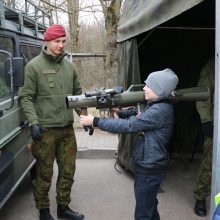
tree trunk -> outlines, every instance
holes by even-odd
[[[79,0],[67,0],[68,15],[69,21],[70,34],[71,44],[71,48],[70,48],[72,53],[74,53],[78,52],[78,35],[79,31],[78,24],[79,6]]]
[[[118,54],[116,38],[117,29],[119,18],[119,16],[122,0],[112,0],[108,5],[103,2],[103,0],[99,0],[102,6],[105,19],[106,37],[106,49],[105,54],[106,52],[105,69],[105,83],[107,88],[115,86],[117,82],[117,78],[118,60]]]

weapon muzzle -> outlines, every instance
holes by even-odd
[[[91,107],[95,107],[97,106],[97,102],[96,97],[92,96],[94,97],[85,97],[85,95],[80,95],[78,96],[67,96],[66,98],[66,102],[67,108],[80,108],[84,107],[86,108]]]
[[[209,99],[210,95],[210,91],[208,87],[202,86],[200,87],[195,87],[184,89],[178,90],[173,92],[173,99],[177,101],[207,101]]]

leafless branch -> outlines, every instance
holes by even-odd
[[[50,6],[54,9],[56,9],[63,12],[68,13],[68,11],[67,10],[62,8],[63,7],[59,7],[64,3],[61,3],[61,4],[57,6],[53,4],[52,4],[45,0],[41,0],[41,1]],[[49,13],[51,10],[53,9],[49,10]]]

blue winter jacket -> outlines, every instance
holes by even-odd
[[[169,100],[165,99],[148,103],[144,111],[140,114],[133,116],[137,111],[124,111],[119,113],[119,119],[107,118],[94,118],[93,125],[98,127],[103,130],[114,133],[119,133],[123,134],[132,133],[137,133],[132,149],[133,160],[136,171],[144,173],[153,173],[164,172],[167,168],[169,160],[168,149],[168,143],[172,133],[174,119],[173,112],[173,105]]]

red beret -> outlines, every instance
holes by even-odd
[[[44,41],[49,41],[53,40],[57,38],[66,36],[65,30],[63,26],[59,25],[53,25],[49,27],[48,27],[45,32],[44,35]]]

